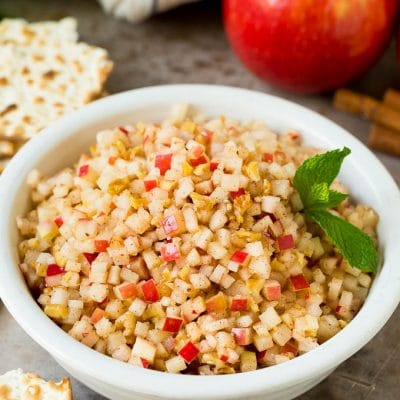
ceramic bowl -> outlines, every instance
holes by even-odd
[[[114,400],[175,399],[207,400],[218,399],[252,399],[287,400],[299,395],[318,383],[377,334],[394,311],[400,300],[400,197],[399,190],[390,175],[374,155],[359,141],[343,129],[316,113],[288,101],[265,94],[235,88],[201,85],[171,85],[132,90],[101,99],[55,122],[25,146],[10,163],[0,180],[0,294],[9,311],[26,332],[45,349],[72,375],[97,392]],[[364,305],[348,326],[331,339],[314,350],[286,363],[252,372],[221,376],[198,376],[176,375],[140,368],[114,360],[84,346],[69,336],[47,317],[33,299],[18,268],[17,246],[19,239],[15,221],[16,216],[25,213],[30,207],[29,190],[25,182],[28,172],[35,167],[44,174],[53,174],[62,168],[73,164],[95,139],[95,133],[101,129],[138,121],[158,121],[168,116],[173,104],[189,103],[210,118],[222,114],[238,119],[261,119],[278,132],[292,127],[302,133],[305,143],[328,149],[348,147],[353,151],[345,161],[340,177],[350,190],[353,198],[373,207],[380,216],[378,231],[383,262]]]

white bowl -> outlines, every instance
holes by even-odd
[[[392,178],[375,156],[360,142],[341,128],[323,117],[300,106],[279,98],[251,91],[227,87],[200,85],[171,85],[134,90],[101,99],[54,123],[25,146],[10,163],[0,180],[0,294],[9,311],[26,332],[55,358],[67,371],[97,392],[115,400],[172,399],[289,399],[299,395],[314,386],[371,339],[383,326],[398,305],[400,298],[400,193]],[[350,189],[353,197],[373,207],[381,215],[378,230],[384,263],[376,278],[365,303],[359,313],[345,329],[316,349],[289,362],[252,372],[221,376],[195,376],[175,375],[140,368],[114,360],[84,346],[67,335],[41,311],[28,290],[18,267],[16,216],[25,212],[29,207],[29,191],[24,180],[31,169],[38,168],[42,173],[51,174],[77,161],[78,157],[95,139],[95,133],[101,129],[135,121],[158,121],[169,115],[172,104],[189,102],[207,116],[225,115],[239,119],[252,118],[265,121],[274,129],[295,128],[303,134],[306,143],[329,149],[347,146],[353,151],[342,167],[341,179]]]

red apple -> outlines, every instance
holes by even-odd
[[[317,92],[337,88],[358,77],[372,66],[383,52],[390,39],[397,9],[397,0],[224,0],[224,20],[226,32],[233,48],[244,64],[257,75],[268,82],[287,90],[306,93]]]
[[[400,28],[397,33],[397,39],[396,44],[397,46],[396,45],[397,60],[398,64],[400,65]]]

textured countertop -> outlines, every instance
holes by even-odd
[[[250,74],[237,60],[230,50],[223,32],[218,1],[207,1],[183,7],[135,26],[104,15],[95,0],[0,0],[0,15],[25,18],[34,21],[59,18],[70,15],[77,18],[82,40],[104,47],[109,51],[116,65],[107,85],[108,92],[113,93],[144,86],[172,83],[210,83],[244,87],[278,95],[300,103],[326,116],[345,128],[366,143],[369,124],[359,118],[344,114],[331,108],[331,95],[317,96],[296,96],[273,89]],[[370,400],[374,399],[397,400],[400,396],[400,327],[399,308],[384,328],[373,340],[314,389],[298,398],[302,400]],[[27,371],[33,370],[48,378],[61,378],[65,373],[48,354],[29,338],[14,321],[0,302],[0,373],[20,366]],[[400,75],[395,66],[393,44],[378,65],[358,82],[354,87],[372,95],[381,96],[387,86],[400,87]],[[400,159],[380,153],[376,154],[400,184]],[[100,399],[103,398],[73,379],[75,398],[79,400]]]

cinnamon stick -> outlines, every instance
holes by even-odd
[[[400,156],[400,137],[399,133],[390,129],[374,124],[371,128],[369,137],[368,141],[368,145],[372,148],[386,152],[395,155]]]
[[[393,89],[387,89],[384,95],[383,102],[385,105],[397,110],[400,111],[400,92]]]
[[[369,96],[364,95],[345,89],[340,89],[335,93],[334,100],[334,106],[339,109],[349,112],[363,115],[373,122],[389,129],[395,130],[400,137],[400,111],[386,105]]]
[[[375,149],[383,151],[392,154],[400,156],[400,137],[397,132],[378,125],[373,125],[370,131],[369,142],[368,141],[369,146]],[[392,108],[400,111],[400,92],[393,89],[387,89],[384,95],[383,103],[388,106]]]

